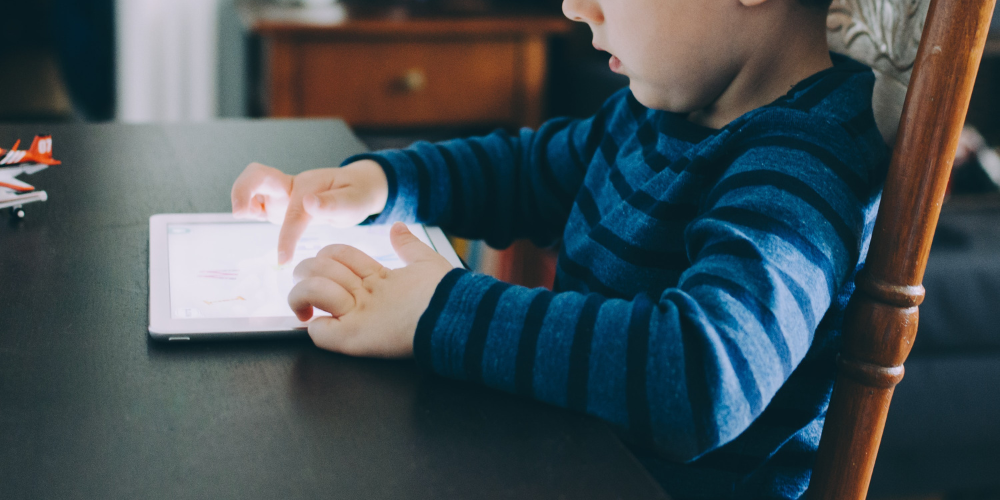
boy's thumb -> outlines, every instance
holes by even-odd
[[[400,222],[396,222],[390,230],[390,241],[398,256],[408,265],[420,261],[428,260],[436,257],[437,253],[429,246],[412,234],[404,223]]]

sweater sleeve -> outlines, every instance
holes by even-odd
[[[595,116],[585,119],[556,118],[545,123],[536,131],[526,128],[513,135],[501,130],[485,136],[436,143],[418,142],[407,148],[357,155],[345,160],[344,164],[363,159],[371,159],[381,164],[389,183],[389,195],[386,207],[374,223],[386,223],[396,221],[417,222],[440,226],[456,236],[484,240],[493,247],[501,248],[520,238],[529,238],[541,246],[550,245],[559,238],[591,157],[603,137],[605,116],[623,96],[611,99]]]
[[[753,422],[804,357],[818,325],[838,290],[849,281],[864,245],[868,214],[878,195],[859,174],[818,147],[774,137],[743,148],[707,194],[698,217],[688,225],[684,238],[691,265],[680,277],[677,286],[627,300],[570,292],[558,293],[509,285],[486,276],[455,269],[440,283],[418,326],[414,347],[417,363],[442,375],[464,379],[588,413],[609,421],[639,445],[651,447],[669,459],[688,462],[734,439]]]

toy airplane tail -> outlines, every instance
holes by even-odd
[[[50,135],[36,135],[26,155],[25,160],[41,163],[48,165],[56,165],[62,162],[52,159],[52,139]]]

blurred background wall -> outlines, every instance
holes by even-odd
[[[228,0],[118,0],[115,16],[117,28],[117,119],[128,122],[208,120],[219,116],[219,92],[217,88],[219,69],[219,5]]]

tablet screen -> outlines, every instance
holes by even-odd
[[[284,265],[277,265],[277,242],[280,226],[264,222],[223,222],[219,223],[167,223],[167,237],[171,318],[176,319],[265,317],[294,316],[286,300],[293,285],[292,273],[296,265],[306,258],[314,257],[324,246],[337,243],[353,245],[391,269],[404,266],[388,241],[389,226],[363,226],[340,228],[324,225],[311,225],[298,243],[293,260]],[[422,225],[409,225],[410,230],[422,241],[434,247]]]

